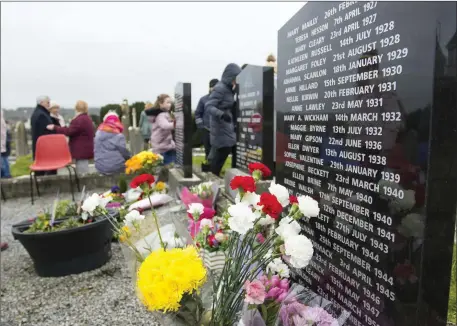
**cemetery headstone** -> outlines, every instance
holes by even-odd
[[[129,120],[127,116],[123,115],[121,118],[121,121],[124,129],[122,130],[127,142],[129,139]]]
[[[248,172],[248,165],[252,162],[262,162],[273,171],[273,158],[274,154],[273,150],[274,134],[273,126],[274,122],[274,70],[272,67],[247,65],[236,78],[237,86],[237,127],[236,125],[237,137],[235,167],[245,172]]]
[[[350,2],[309,2],[280,29],[278,37],[278,86],[276,97],[278,136],[277,140],[276,179],[293,193],[311,196],[320,202],[320,215],[302,223],[302,232],[314,243],[314,254],[310,264],[303,270],[292,270],[293,278],[310,289],[315,294],[332,303],[327,309],[335,317],[345,313],[344,325],[401,326],[446,325],[455,224],[457,175],[454,163],[457,157],[457,2]]]
[[[181,82],[176,85],[175,92],[175,108],[174,112],[176,121],[175,135],[176,149],[176,166],[182,169],[184,174],[184,178],[192,178],[192,129],[193,125],[192,123],[191,100],[191,83],[181,83]]]
[[[130,127],[129,130],[129,137],[130,141],[129,142],[130,146],[130,150],[132,154],[133,155],[137,154],[142,151],[143,151],[144,147],[144,141],[140,131],[138,127]]]
[[[21,122],[17,122],[15,129],[14,138],[16,150],[16,157],[24,156],[29,154],[29,150],[27,138],[27,130],[26,130],[24,122],[20,121]]]

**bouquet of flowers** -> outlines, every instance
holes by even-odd
[[[158,167],[163,163],[163,159],[162,155],[154,153],[150,151],[143,151],[135,155],[125,162],[126,169],[125,170],[126,174],[155,174]]]
[[[301,228],[297,220],[314,217],[319,214],[318,202],[307,196],[292,197],[286,188],[272,182],[269,191],[259,195],[255,193],[257,181],[269,174],[270,170],[260,163],[251,166],[252,176],[235,176],[230,183],[231,188],[238,191],[235,203],[229,207],[226,213],[228,226],[231,230],[226,249],[226,260],[219,279],[213,285],[214,298],[211,315],[211,325],[233,325],[238,321],[244,304],[243,295],[232,295],[245,291],[249,292],[261,283],[265,289],[272,290],[271,295],[276,295],[284,294],[277,285],[277,277],[271,279],[274,274],[286,279],[289,275],[289,266],[300,269],[307,266],[313,255],[313,247],[311,241],[305,236],[300,234]],[[267,323],[272,326],[280,307],[263,298],[262,302],[267,304],[261,309]],[[274,231],[262,233],[262,239],[258,239],[260,231],[269,228]],[[271,300],[276,302],[279,297],[271,296]],[[260,274],[269,275],[264,278],[260,279]],[[284,292],[286,286],[284,281],[282,285]],[[254,282],[254,287],[249,286]]]
[[[191,204],[191,207],[188,212],[188,216],[190,217],[189,229],[195,244],[199,249],[206,268],[215,272],[220,272],[225,264],[225,250],[227,247],[230,231],[222,217],[214,217],[215,212],[211,209],[205,208],[200,204],[196,204]],[[195,209],[197,208],[194,208],[199,205],[202,207]],[[194,220],[194,217],[200,220]]]
[[[245,297],[244,295],[245,307],[241,322],[245,325],[259,325],[272,326],[276,325],[277,317],[282,303],[287,296],[290,287],[289,280],[276,275],[263,275],[251,282],[247,280],[244,285]]]
[[[199,203],[208,208],[213,208],[213,196],[214,196],[212,188],[213,184],[212,182],[204,182],[190,188],[184,187],[181,192],[181,200],[188,208],[191,203]]]
[[[124,226],[117,230],[122,243],[129,251],[133,252],[138,264],[132,264],[136,277],[136,285],[137,294],[143,304],[152,312],[156,313],[158,319],[163,319],[164,325],[201,325],[204,310],[202,296],[199,294],[206,282],[207,276],[205,267],[196,247],[192,246],[184,247],[184,242],[176,238],[176,233],[171,224],[160,228],[156,213],[152,210],[152,216],[154,228],[154,232],[141,239],[133,239],[133,233],[141,233],[142,226],[147,226],[146,222],[147,218],[137,210],[133,210],[125,216]],[[152,178],[146,177],[136,180],[135,185],[143,190],[147,198],[151,201],[150,194],[153,190]]]

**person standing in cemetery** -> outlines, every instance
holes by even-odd
[[[88,114],[88,104],[81,100],[76,103],[75,107],[76,115],[70,123],[69,127],[59,126],[52,124],[47,126],[47,130],[55,130],[56,133],[65,135],[70,138],[69,145],[72,157],[75,161],[76,165],[76,170],[78,174],[89,173],[89,160],[94,158],[94,132],[93,123]]]
[[[65,127],[65,121],[63,117],[63,116],[60,115],[60,107],[57,103],[56,101],[51,101],[50,103],[49,112],[50,110],[51,119],[52,119],[54,124],[57,126]]]
[[[54,124],[49,110],[50,106],[50,98],[47,96],[39,96],[37,99],[37,105],[30,119],[31,123],[32,139],[32,148],[33,158],[35,158],[36,150],[36,144],[39,137],[44,135],[53,134],[56,132],[53,130],[48,130],[47,127],[50,124]],[[38,176],[43,175],[48,175],[57,174],[57,170],[53,170],[49,171],[37,171],[34,173]]]
[[[234,119],[232,111],[236,103],[234,98],[236,85],[236,77],[241,72],[241,68],[237,65],[232,63],[226,66],[222,75],[221,81],[217,83],[210,95],[208,100],[205,105],[205,110],[209,112],[211,118],[210,127],[210,138],[213,155],[211,162],[211,172],[216,175],[219,175],[227,158],[231,154],[236,142],[236,137],[234,123]]]
[[[1,119],[1,178],[11,178],[9,166],[9,162],[8,160],[10,155],[11,149],[11,135],[9,129],[8,131],[8,126],[4,118],[3,110],[0,111]]]
[[[210,115],[208,111],[205,111],[205,105],[208,100],[211,93],[214,87],[219,81],[218,79],[212,79],[209,83],[209,93],[200,98],[195,113],[195,120],[197,127],[201,132],[201,141],[204,146],[205,150],[205,158],[208,162],[208,157],[210,153],[211,148],[210,139]]]
[[[110,175],[125,172],[125,161],[129,159],[131,155],[127,149],[125,137],[123,133],[124,128],[116,112],[111,111],[106,114],[95,135],[94,154],[95,167],[97,171],[105,175]]]
[[[144,148],[147,149],[149,148],[149,143],[151,135],[151,124],[148,119],[146,115],[145,111],[152,108],[152,106],[153,106],[151,102],[146,102],[145,107],[145,109],[141,112],[140,117],[139,124],[140,130],[144,140]]]
[[[173,130],[175,129],[176,123],[175,119],[171,117],[170,111],[172,107],[172,101],[170,96],[166,94],[160,94],[151,109],[145,110],[145,114],[149,117],[149,120],[152,124],[150,142],[153,152],[160,154],[164,157],[164,166],[176,162],[176,156],[175,143],[173,139]]]

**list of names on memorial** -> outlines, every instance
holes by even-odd
[[[409,50],[404,41],[409,36],[402,34],[397,26],[401,22],[391,19],[385,11],[378,10],[380,2],[365,2],[320,3],[325,9],[287,30],[286,42],[295,46],[278,51],[280,56],[278,90],[285,101],[281,105],[282,114],[278,115],[278,124],[284,125],[288,140],[282,153],[285,163],[284,173],[278,180],[292,192],[311,196],[320,201],[320,213],[317,219],[303,225],[303,232],[312,239],[315,251],[313,260],[305,270],[296,271],[297,275],[321,296],[332,302],[334,306],[350,313],[345,325],[369,326],[382,326],[383,308],[393,304],[396,299],[392,269],[384,268],[396,240],[396,234],[392,228],[392,217],[388,209],[382,209],[373,204],[380,197],[401,201],[409,194],[396,186],[400,181],[400,175],[386,168],[386,153],[394,146],[396,134],[405,121],[397,99],[400,84],[397,79],[406,73]]]
[[[257,88],[251,88],[246,92],[240,92],[238,99],[239,101],[239,109],[237,121],[238,130],[237,153],[237,166],[246,169],[250,162],[262,162],[262,119],[261,110],[258,105],[262,105],[262,92]]]

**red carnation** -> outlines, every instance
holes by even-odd
[[[295,203],[296,204],[298,204],[298,200],[296,196],[292,195],[290,195],[289,200],[291,205]]]
[[[216,246],[218,244],[216,238],[215,240],[215,235],[209,235],[207,238],[208,245],[212,247]]]
[[[147,184],[148,187],[154,183],[155,181],[155,179],[153,175],[147,174],[141,174],[133,179],[130,184],[131,189],[132,188],[136,188],[143,185],[143,184]]]
[[[278,218],[282,211],[282,206],[277,199],[276,196],[269,193],[263,193],[260,198],[260,202],[257,204],[262,207],[263,205],[262,210],[265,214],[269,215],[273,218],[276,219]]]
[[[249,176],[235,176],[231,181],[230,183],[231,189],[235,190],[240,188],[245,192],[255,192],[256,188],[255,181],[253,177]]]
[[[254,162],[256,163],[250,163],[248,166],[248,168],[251,174],[253,174],[255,170],[256,171],[260,171],[261,175],[262,173],[263,178],[267,178],[267,177],[271,176],[272,172],[271,171],[267,166],[262,163],[258,162]]]

